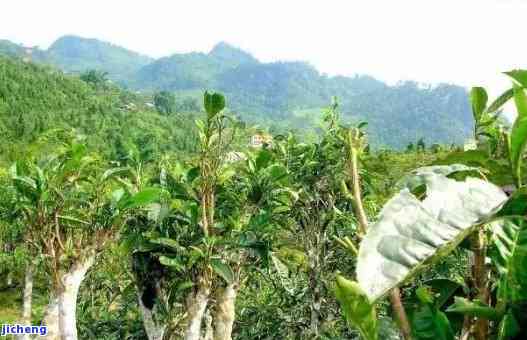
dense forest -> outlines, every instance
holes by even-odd
[[[259,124],[280,132],[292,127],[309,134],[320,131],[319,113],[335,95],[341,100],[340,107],[343,121],[357,123],[365,120],[370,124],[365,128],[372,146],[378,148],[388,147],[401,149],[421,138],[428,144],[461,144],[470,136],[473,123],[467,92],[464,88],[455,85],[443,84],[435,86],[425,86],[409,81],[392,86],[366,75],[357,75],[353,77],[335,76],[331,77],[320,73],[312,66],[304,62],[282,62],[262,63],[246,52],[223,42],[218,44],[208,53],[197,52],[173,55],[156,60],[102,41],[71,36],[66,36],[57,40],[46,50],[35,48],[27,49],[8,41],[0,41],[0,54],[16,56],[44,64],[52,65],[70,73],[80,73],[94,69],[107,73],[109,79],[131,90],[152,94],[161,91],[174,92],[179,102],[199,100],[204,90],[213,89],[224,93],[229,99],[227,110],[249,122]]]
[[[48,340],[98,339],[203,340],[257,339],[431,339],[520,340],[527,336],[527,198],[525,150],[527,146],[527,70],[506,72],[513,85],[497,98],[488,98],[485,88],[475,87],[469,92],[448,84],[426,89],[410,82],[391,87],[368,77],[325,77],[304,63],[261,63],[242,51],[221,43],[208,54],[179,55],[154,61],[95,40],[100,49],[87,48],[75,38],[64,38],[46,51],[36,51],[36,62],[22,58],[17,45],[1,41],[0,81],[0,324],[45,325]],[[63,47],[70,39],[89,51],[77,57],[96,58],[114,49],[119,76],[88,60],[72,69],[76,48]],[[511,126],[501,118],[504,104],[514,102],[518,115]],[[293,121],[298,114],[298,125],[272,127],[268,120]],[[307,119],[317,123],[313,135],[303,129]],[[467,137],[475,141],[469,148],[457,145]],[[135,81],[152,90],[138,92]],[[158,78],[174,74],[178,81]],[[193,92],[185,101],[180,91]],[[62,62],[69,73],[56,69]]]

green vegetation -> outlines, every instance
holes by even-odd
[[[178,54],[154,60],[105,42],[72,36],[59,38],[47,51],[35,49],[30,57],[20,46],[8,42],[0,43],[0,54],[16,55],[55,66],[65,71],[79,73],[91,70],[107,72],[108,78],[128,88],[149,93],[164,91],[173,92],[180,103],[199,100],[202,92],[210,88],[220,91],[229,98],[228,110],[248,122],[269,126],[272,130],[282,132],[293,128],[309,135],[313,131],[320,132],[319,108],[326,106],[334,95],[341,100],[342,120],[351,123],[368,122],[367,132],[372,146],[376,148],[394,148],[401,149],[421,138],[428,144],[461,144],[471,135],[473,122],[466,90],[459,86],[444,84],[433,87],[424,87],[412,82],[406,82],[391,86],[366,75],[350,77],[337,76],[331,77],[321,74],[312,66],[303,62],[284,62],[262,63],[249,54],[224,42],[219,43],[208,53],[194,53]]]
[[[525,271],[527,211],[525,150],[527,146],[527,71],[512,71],[513,86],[491,103],[484,88],[473,88],[466,103],[466,91],[448,85],[426,90],[408,82],[391,88],[370,78],[326,78],[304,63],[261,64],[249,56],[222,43],[212,51],[214,72],[208,72],[210,55],[185,55],[204,67],[180,74],[200,86],[222,87],[216,82],[236,74],[225,93],[204,90],[198,102],[162,88],[150,93],[136,93],[116,86],[103,70],[88,70],[78,75],[66,75],[52,68],[0,56],[0,322],[43,323],[49,327],[49,339],[189,339],[414,339],[522,339],[526,333],[527,280]],[[233,109],[247,97],[235,95],[245,89],[263,96],[251,104],[291,109],[299,123],[317,124],[317,134],[250,126],[251,110]],[[392,121],[407,126],[419,118],[419,112],[428,112],[434,117],[419,127],[430,131],[422,136],[389,125]],[[510,99],[518,108],[518,117],[510,129],[500,121],[501,109]],[[392,143],[375,135],[375,125],[385,133],[407,137],[392,140],[399,150],[371,148],[374,137],[378,146]],[[476,140],[476,150],[464,151],[453,144],[467,132]],[[376,107],[394,113],[389,119],[368,111],[368,96],[375,98]],[[268,112],[263,122],[288,118],[279,110]],[[342,84],[361,83],[364,93]],[[321,80],[329,91],[316,95]],[[341,96],[340,105],[335,98],[327,108],[332,92]],[[194,85],[184,88],[196,98]],[[472,112],[470,117],[464,117],[465,104]],[[445,144],[431,144],[446,137]]]

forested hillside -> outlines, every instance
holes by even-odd
[[[410,82],[389,86],[371,77],[364,75],[349,77],[323,75],[309,64],[302,62],[284,62],[262,63],[249,54],[224,42],[218,44],[208,53],[197,52],[174,55],[154,60],[123,48],[93,39],[68,36],[59,39],[46,51],[34,49],[30,57],[20,46],[7,42],[0,43],[0,54],[15,55],[50,64],[69,72],[80,72],[92,69],[108,72],[109,78],[126,87],[144,92],[169,91],[175,93],[181,103],[188,98],[197,99],[202,91],[209,89],[220,90],[230,97],[229,109],[245,120],[281,131],[292,128],[311,131],[319,127],[320,120],[316,113],[329,104],[333,96],[337,97],[341,105],[344,121],[357,122],[362,120],[370,122],[367,129],[374,147],[402,147],[423,137],[427,143],[461,143],[470,135],[472,120],[466,89],[453,85],[423,86]]]
[[[74,130],[85,139],[87,144],[98,149],[102,155],[116,157],[125,157],[126,148],[138,147],[144,152],[154,153],[164,151],[187,150],[193,143],[192,133],[187,127],[192,123],[192,119],[182,114],[168,116],[162,115],[144,105],[145,100],[133,93],[122,90],[108,83],[102,84],[88,83],[74,76],[68,76],[54,69],[11,59],[0,57],[0,161],[11,160],[19,151],[40,140],[48,138],[54,141],[60,140],[62,131]],[[42,152],[41,145],[35,148],[35,152]]]

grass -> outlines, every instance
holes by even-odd
[[[19,287],[15,287],[0,291],[0,324],[11,324],[16,322],[21,318],[22,302],[22,289]],[[32,318],[33,324],[39,324],[43,316],[45,308],[47,304],[47,294],[38,290],[34,290],[33,299]]]

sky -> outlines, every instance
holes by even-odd
[[[66,34],[72,34],[105,40],[154,57],[159,57],[182,52],[199,51],[208,52],[218,41],[225,41],[248,51],[262,61],[289,60],[301,60],[309,62],[322,72],[332,75],[368,74],[392,84],[402,80],[413,80],[424,83],[454,83],[468,87],[478,85],[486,86],[494,97],[511,84],[501,72],[516,68],[527,68],[527,44],[525,40],[525,16],[527,12],[527,0],[284,0],[255,1],[251,0],[147,0],[2,0],[0,11],[0,39],[7,39],[29,46],[37,45],[46,49],[56,38]]]

